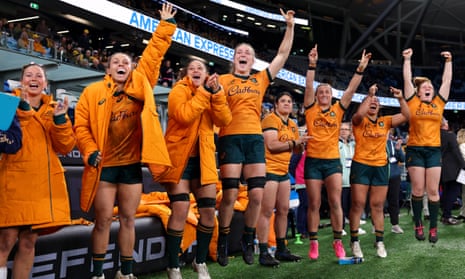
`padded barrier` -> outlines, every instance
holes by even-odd
[[[52,234],[39,237],[36,247],[36,255],[32,272],[32,278],[49,279],[59,278],[76,279],[89,278],[91,270],[91,252],[90,248],[92,225],[72,225],[64,228]],[[165,231],[161,221],[157,216],[137,218],[135,222],[136,228],[136,241],[133,254],[135,263],[133,268],[135,274],[145,274],[165,270],[168,262],[165,252]],[[67,172],[65,173],[69,189],[71,208],[73,218],[84,218],[92,220],[93,212],[87,213],[81,211],[79,205],[79,199],[83,166],[66,166]],[[106,278],[114,278],[119,262],[119,254],[116,241],[119,224],[116,220],[111,226],[110,239],[107,253],[105,257],[104,269]],[[235,212],[231,225],[231,233],[229,241],[230,253],[236,253],[241,251],[240,240],[244,225],[243,212]],[[164,191],[163,187],[153,181],[148,170],[144,167],[144,192],[159,191]],[[195,244],[182,255],[181,260],[189,264],[194,258]],[[9,275],[11,275],[12,260],[16,247],[10,255],[8,263]]]

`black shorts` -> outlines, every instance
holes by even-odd
[[[265,163],[265,152],[264,139],[262,135],[252,134],[248,135],[232,135],[220,137],[219,140],[218,149],[220,165],[227,164],[244,164]]]
[[[108,167],[103,167],[101,172],[100,181],[104,181],[109,182],[115,184],[123,183],[124,184],[137,184],[142,183],[143,179],[142,174],[142,165],[139,163],[135,163],[133,164],[120,166]]]
[[[342,165],[339,159],[320,159],[307,157],[305,158],[304,173],[304,178],[307,179],[325,180],[328,177],[335,173],[342,173]]]
[[[200,177],[201,172],[200,167],[200,157],[196,156],[198,157],[190,157],[188,161],[187,165],[182,175],[182,179],[187,180],[199,179]]]
[[[351,166],[350,177],[350,184],[360,184],[372,186],[388,186],[389,180],[389,163],[384,166],[371,166],[354,161],[353,161]]]
[[[279,175],[267,172],[266,175],[266,181],[271,181],[282,182],[290,179],[289,176],[289,174]]]

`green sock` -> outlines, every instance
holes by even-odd
[[[197,241],[196,263],[205,263],[206,261],[209,249],[209,244],[210,244],[214,228],[215,227],[209,227],[202,225],[199,221],[197,228],[197,234],[196,232],[197,240]]]
[[[437,223],[439,210],[439,205],[440,205],[439,201],[434,202],[432,201],[428,201],[428,206],[430,214],[430,228],[435,228],[437,227]]]
[[[175,268],[179,267],[179,255],[180,249],[183,233],[183,231],[178,231],[168,228],[167,231],[167,241],[166,245],[167,245],[166,249],[168,258],[168,267],[171,268]]]
[[[99,254],[93,253],[92,255],[92,259],[93,269],[92,276],[102,276],[103,274],[103,266],[105,255],[106,254]]]
[[[309,240],[318,240],[318,233],[316,232],[308,232],[309,238]]]
[[[133,265],[133,257],[131,256],[126,256],[120,255],[121,268],[121,272],[123,275],[127,275],[133,273],[132,269]]]
[[[255,235],[255,228],[253,228],[245,226],[243,234],[243,241],[248,244],[253,244]]]
[[[381,231],[375,230],[375,241],[378,242],[383,242],[384,238],[384,231]]]
[[[359,241],[359,231],[357,230],[351,230],[350,233],[350,241],[352,242]]]
[[[342,231],[334,231],[333,229],[333,239],[335,240],[342,239]]]
[[[277,247],[277,251],[279,252],[283,252],[287,249],[286,248],[285,238],[276,238]]]
[[[263,254],[268,253],[268,244],[266,243],[259,243],[259,248],[260,254]]]
[[[413,196],[412,194],[412,207],[414,218],[415,225],[416,227],[421,226],[422,222],[421,222],[423,203],[423,197],[421,196]]]

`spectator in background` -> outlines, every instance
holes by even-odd
[[[167,87],[172,87],[175,76],[174,70],[171,66],[171,60],[167,59],[163,62],[163,63],[160,69],[160,82],[159,80],[160,85]]]
[[[14,27],[13,32],[13,36],[15,40],[19,40],[20,37],[22,32],[25,30],[20,22],[17,22]]]
[[[452,216],[452,210],[455,203],[456,202],[461,190],[461,184],[456,181],[459,171],[465,167],[465,161],[461,155],[456,135],[449,130],[448,120],[442,117],[440,136],[441,138],[441,158],[444,166],[441,170],[441,184],[443,192],[442,191],[441,201],[443,212],[441,220],[444,225],[458,225],[458,220]]]
[[[297,232],[301,234],[301,238],[304,239],[308,238],[308,227],[307,220],[308,202],[308,198],[305,184],[304,175],[304,166],[306,154],[306,151],[303,151],[302,154],[293,154],[293,156],[298,156],[298,160],[295,169],[295,188],[299,197],[299,204],[297,208],[296,218],[297,220],[296,222]],[[291,163],[292,161],[293,158],[291,158]]]
[[[36,34],[33,34],[33,51],[43,56],[45,56],[47,51],[46,50],[44,46],[42,45],[40,35]]]
[[[459,146],[461,156],[465,161],[465,128],[461,128],[457,133],[457,142]],[[456,219],[461,220],[465,222],[465,185],[461,185],[461,195],[462,205],[460,209],[459,213]]]
[[[406,163],[411,181],[412,189],[412,204],[415,226],[415,236],[417,240],[421,241],[425,240],[422,219],[422,201],[424,192],[426,191],[429,199],[428,204],[430,216],[429,238],[429,242],[434,243],[438,242],[437,223],[440,204],[439,187],[441,172],[441,152],[440,148],[441,144],[440,131],[441,121],[444,109],[449,96],[452,77],[452,54],[447,51],[439,53],[444,59],[444,68],[442,78],[442,83],[437,94],[432,84],[431,80],[425,77],[416,77],[412,80],[411,58],[413,54],[413,50],[409,48],[402,52],[404,60],[403,64],[404,96],[407,101],[410,110],[409,129],[409,137],[406,149]]]
[[[99,50],[95,49],[93,51],[92,49],[91,60],[96,59],[100,60],[100,57]]]
[[[35,32],[40,33],[38,34],[44,37],[48,37],[47,36],[51,37],[52,35],[51,31],[47,24],[45,19],[41,19],[39,23],[37,25],[35,29]]]
[[[405,163],[405,155],[403,151],[402,146],[403,141],[401,137],[394,136],[394,129],[391,128],[386,148],[388,152],[388,157],[390,165],[390,173],[388,186],[387,199],[387,212],[389,213],[391,226],[391,232],[398,234],[404,233],[403,229],[399,226],[399,201],[401,181],[401,176],[402,170],[399,163]]]
[[[0,130],[0,161],[3,153],[8,154],[14,154],[21,148],[22,144],[22,134],[19,122],[17,115],[16,114],[9,128],[6,131]],[[1,266],[0,264],[0,274],[2,273]],[[0,275],[0,279],[4,278]],[[6,93],[0,93],[1,95]]]
[[[166,249],[168,257],[168,278],[173,279],[181,278],[179,259],[179,252],[190,205],[189,192],[194,194],[200,216],[196,233],[197,246],[195,259],[192,264],[194,271],[198,273],[198,278],[210,278],[206,264],[209,247],[215,225],[216,187],[218,180],[214,139],[214,126],[220,127],[229,124],[232,118],[231,112],[227,104],[225,93],[219,83],[217,74],[209,75],[205,64],[199,60],[192,60],[187,65],[182,79],[175,84],[168,97],[168,122],[165,134],[165,141],[174,167],[161,177],[160,181],[167,191],[172,212],[168,220]],[[181,136],[180,140],[172,140]]]
[[[86,49],[84,53],[84,55],[83,59],[87,59],[88,62],[91,63],[93,58],[92,54],[92,50],[90,49]]]
[[[118,200],[118,212],[120,225],[118,233],[121,270],[118,270],[116,278],[133,279],[133,253],[135,237],[135,216],[142,192],[142,177],[141,162],[147,164],[155,179],[162,173],[153,171],[154,165],[162,165],[164,170],[171,166],[158,117],[152,88],[156,85],[161,61],[171,43],[171,38],[176,28],[173,17],[176,12],[171,3],[163,3],[160,13],[161,19],[147,46],[144,51],[138,67],[133,70],[131,57],[123,53],[114,53],[110,59],[108,73],[102,80],[86,87],[81,95],[75,111],[75,128],[79,148],[84,160],[83,182],[81,192],[81,209],[87,212],[94,206],[95,218],[95,225],[92,232],[92,260],[93,268],[92,279],[104,279],[103,268],[109,240],[115,200]]]
[[[32,32],[32,27],[28,22],[24,27],[23,31],[27,32],[29,38],[33,38],[32,37],[34,34],[33,30]]]
[[[92,47],[92,38],[91,38],[89,33],[90,33],[88,29],[84,29],[82,33],[79,37],[77,42],[79,47],[84,50],[89,49]]]
[[[1,18],[0,21],[0,32],[6,32],[6,29],[8,24],[8,20],[5,18]]]
[[[95,70],[104,72],[106,70],[104,65],[102,64],[98,58],[93,58],[91,63],[90,68]]]
[[[27,52],[29,48],[29,37],[27,32],[25,31],[22,31],[18,40],[18,49],[21,51]]]
[[[15,24],[13,22],[9,22],[7,26],[4,27],[4,31],[7,32],[9,37],[13,37],[14,39],[14,32]]]
[[[15,244],[17,249],[15,254],[11,278],[30,278],[34,260],[36,242],[40,234],[50,233],[60,227],[71,224],[71,217],[68,194],[64,172],[58,154],[66,155],[74,148],[76,141],[71,122],[67,115],[68,105],[68,99],[58,103],[54,101],[50,95],[45,95],[44,91],[47,87],[46,71],[38,64],[32,63],[23,66],[20,80],[21,87],[14,90],[14,94],[21,98],[17,113],[20,123],[22,134],[22,148],[15,154],[2,154],[0,161],[0,213],[0,268],[0,279],[7,279],[6,269],[8,257]]]
[[[344,228],[347,220],[349,224],[349,216],[351,203],[350,180],[350,169],[352,162],[353,154],[354,156],[355,142],[351,137],[352,131],[350,122],[342,122],[341,125],[339,137],[339,145],[340,159],[342,167],[342,188],[341,203],[343,214],[343,235],[347,234]],[[363,229],[359,228],[359,234],[362,234]]]

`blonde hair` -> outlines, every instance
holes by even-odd
[[[418,76],[419,77],[415,77],[413,78],[413,82],[415,89],[416,94],[418,92],[418,88],[424,83],[427,82],[432,83],[430,79],[426,77]]]
[[[457,141],[459,145],[463,143],[465,143],[465,129],[463,128],[461,129],[457,132]]]

